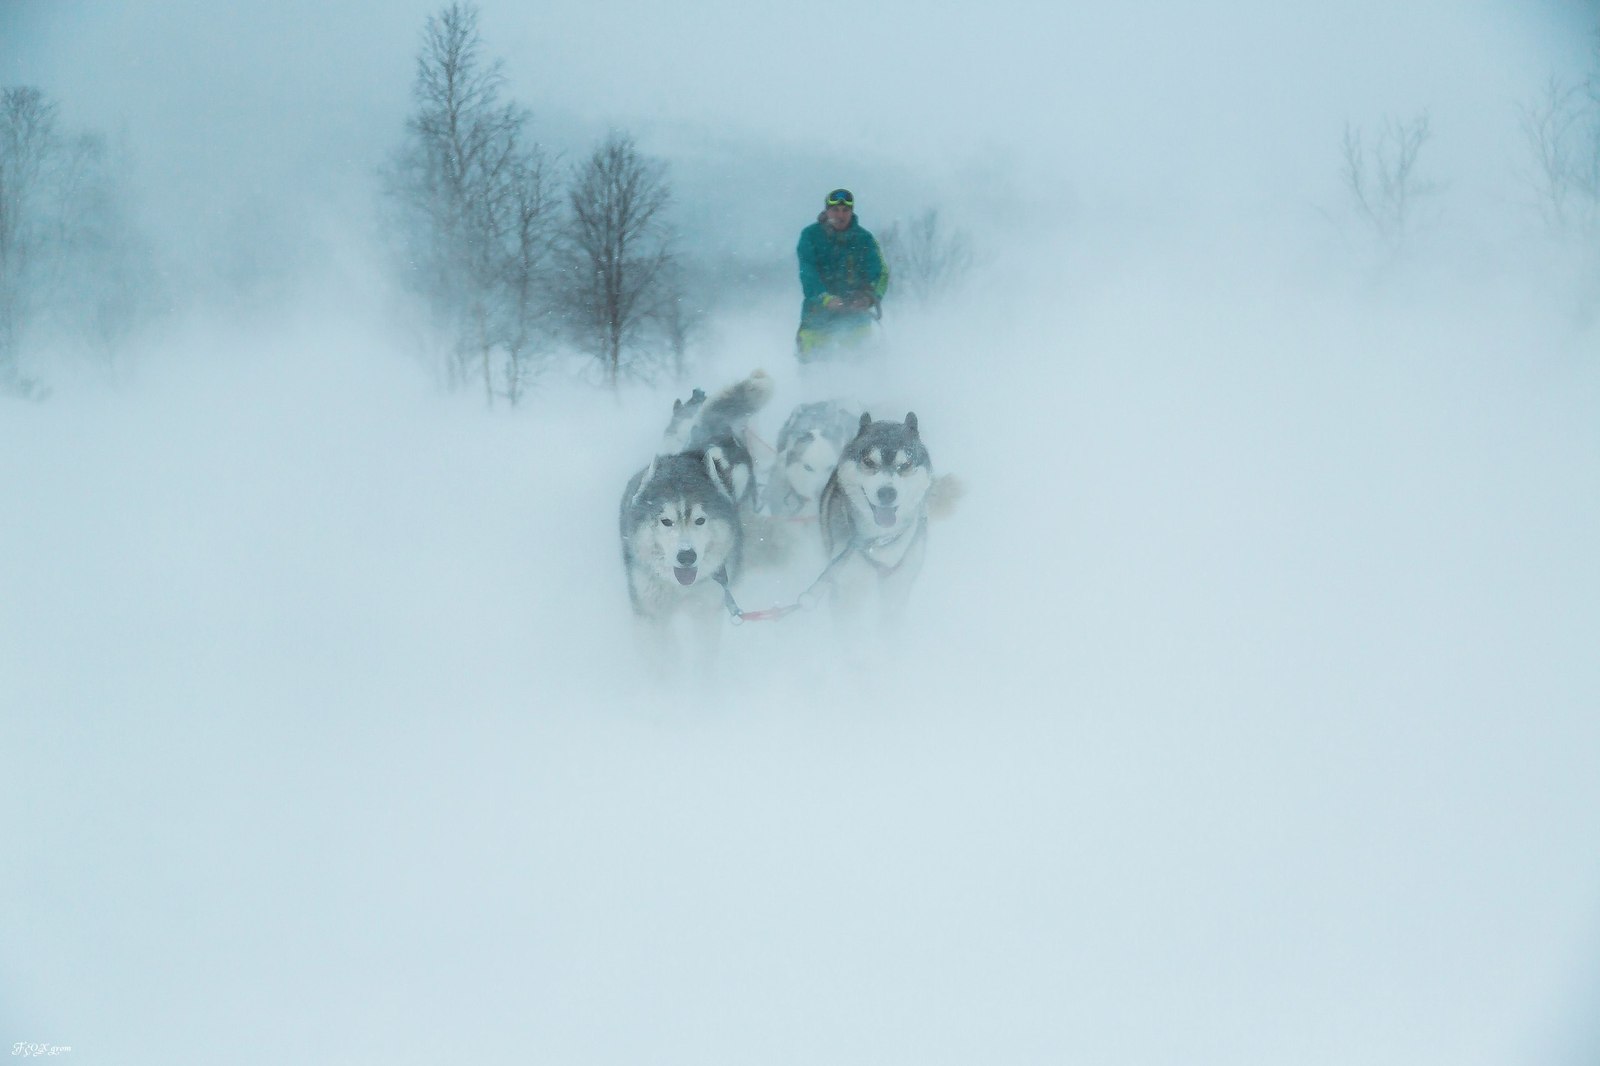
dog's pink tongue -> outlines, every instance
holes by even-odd
[[[897,508],[893,506],[880,506],[874,505],[873,510],[875,521],[881,527],[891,527],[896,523]]]
[[[681,585],[687,586],[691,585],[695,582],[697,575],[697,569],[692,567],[674,567],[674,575]]]

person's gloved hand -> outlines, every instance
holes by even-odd
[[[867,310],[873,307],[875,303],[875,297],[870,293],[864,292],[853,295],[846,303],[846,307],[851,310]]]
[[[836,312],[844,310],[846,305],[843,299],[834,295],[826,293],[822,295],[820,302],[822,307],[825,311]]]

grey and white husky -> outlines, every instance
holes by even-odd
[[[925,555],[930,496],[936,482],[929,453],[920,436],[916,414],[908,413],[903,422],[873,421],[870,414],[862,414],[855,437],[848,442],[820,497],[820,524],[829,564],[818,586],[834,603],[836,616],[858,613],[868,601],[877,600],[886,621],[893,621],[905,607]]]
[[[772,471],[762,493],[763,510],[774,517],[816,519],[822,491],[835,468],[846,444],[856,435],[859,415],[833,400],[802,404],[794,408],[778,434]]]
[[[635,615],[660,621],[680,611],[716,616],[723,603],[722,587],[737,574],[743,539],[735,505],[704,454],[678,454],[658,457],[647,469],[634,475],[625,491],[621,512],[622,551],[630,598]]]
[[[741,562],[744,536],[739,507],[754,494],[752,461],[741,439],[750,416],[771,397],[771,379],[759,371],[708,400],[698,389],[688,402],[678,401],[658,456],[627,483],[620,510],[620,531],[624,569],[634,616],[649,629],[666,630],[680,617],[709,626],[719,622]]]
[[[758,513],[746,516],[747,560],[753,568],[772,568],[814,565],[822,550],[818,527],[820,495],[846,443],[856,432],[858,416],[834,401],[822,401],[797,405],[781,427],[759,494]]]

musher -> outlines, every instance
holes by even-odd
[[[803,303],[797,339],[797,356],[802,364],[828,358],[840,350],[858,347],[871,337],[874,324],[881,316],[881,301],[888,284],[888,272],[876,238],[860,224],[854,213],[854,197],[848,189],[838,188],[827,194],[824,211],[801,233],[797,249]]]

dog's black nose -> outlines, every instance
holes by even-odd
[[[897,491],[895,487],[891,486],[884,486],[879,488],[877,495],[880,504],[886,506],[894,503],[897,496]]]
[[[678,552],[676,557],[678,565],[685,568],[694,566],[697,560],[697,553],[692,549],[683,549]]]

